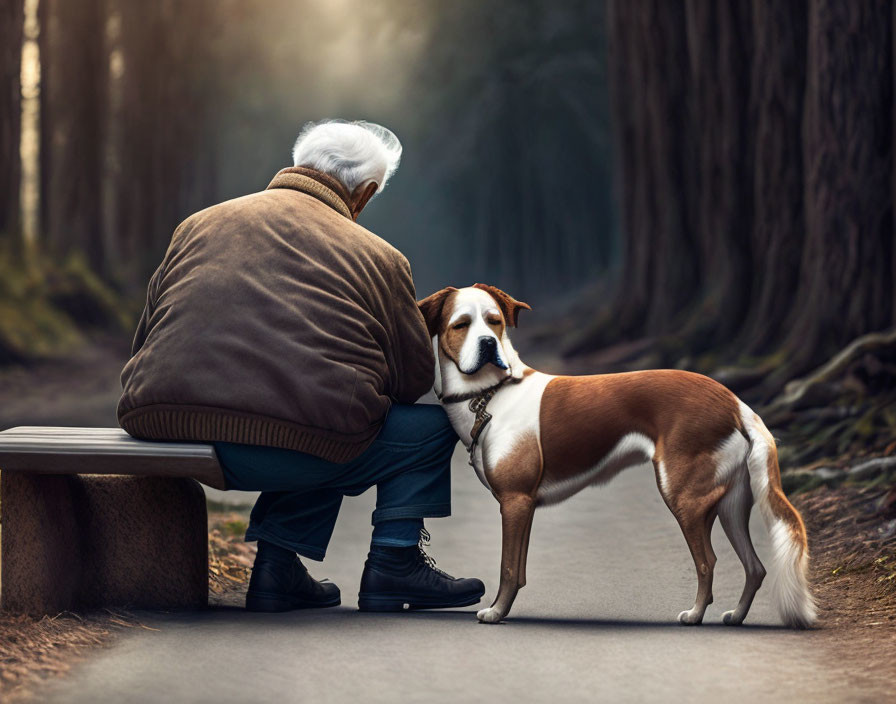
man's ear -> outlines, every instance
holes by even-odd
[[[350,208],[353,220],[357,221],[358,216],[370,200],[376,193],[378,189],[378,184],[373,181],[368,181],[359,185],[351,195],[351,201]]]
[[[417,302],[426,323],[428,331],[431,337],[436,336],[439,332],[439,325],[445,301],[450,294],[458,290],[450,286],[438,291],[423,299]]]
[[[508,294],[496,287],[479,283],[475,283],[474,287],[485,291],[493,297],[500,307],[507,323],[512,327],[517,327],[519,311],[523,309],[531,310],[531,307],[525,302],[518,301]]]

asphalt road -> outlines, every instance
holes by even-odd
[[[718,556],[715,598],[703,627],[680,627],[675,616],[692,605],[696,585],[692,563],[678,527],[660,499],[649,466],[623,473],[608,487],[587,490],[564,504],[536,513],[529,558],[529,585],[521,591],[509,620],[501,625],[478,624],[474,607],[451,612],[368,614],[356,612],[357,589],[369,535],[373,494],[346,501],[325,563],[309,563],[315,577],[329,577],[343,588],[343,606],[330,610],[271,615],[246,613],[235,607],[188,614],[139,614],[143,623],[157,630],[129,629],[111,648],[94,655],[38,694],[38,700],[53,702],[216,702],[295,701],[334,702],[600,701],[613,702],[802,702],[884,701],[878,686],[843,670],[838,661],[836,633],[792,632],[778,627],[766,587],[760,591],[746,625],[737,629],[719,625],[721,614],[736,603],[742,584],[742,570],[717,524],[714,542]],[[431,551],[446,572],[485,579],[490,601],[497,585],[500,546],[498,505],[476,479],[459,448],[454,460],[454,517],[428,522],[434,539]],[[764,529],[754,520],[756,547],[767,566],[768,543]]]

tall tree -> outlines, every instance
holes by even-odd
[[[642,3],[612,2],[609,11],[612,106],[617,138],[616,164],[621,190],[621,221],[625,233],[619,286],[612,317],[612,335],[625,337],[651,332],[670,332],[699,287],[699,259],[692,231],[692,200],[687,196],[694,184],[691,168],[694,146],[689,98],[689,62],[684,10],[681,4],[652,0]]]
[[[697,202],[694,222],[703,277],[703,300],[691,322],[691,345],[694,350],[729,341],[743,322],[750,296],[751,277],[749,247],[752,217],[752,136],[749,110],[751,49],[752,45],[751,6],[749,0],[732,0],[720,3],[715,0],[686,0],[687,32],[691,63],[691,89],[696,147]]]
[[[694,316],[683,332],[688,350],[717,350],[729,361],[741,355],[775,352],[783,361],[754,393],[775,393],[787,380],[826,359],[856,337],[896,323],[894,275],[894,57],[892,0],[738,0],[728,3],[686,0],[685,32],[691,65],[687,88],[691,109],[683,121],[675,101],[660,101],[651,89],[650,49],[667,45],[662,28],[674,26],[666,15],[676,3],[619,0],[611,4],[611,54],[625,242],[618,310],[651,308],[648,284],[680,264],[673,245],[661,259],[645,251],[646,243],[678,242],[686,259],[696,245],[699,287]],[[658,131],[667,126],[693,145],[692,178],[658,181],[654,154],[671,161]],[[689,229],[651,216],[652,204],[685,202]],[[657,69],[676,86],[680,81],[676,65]],[[665,333],[656,319],[647,324],[646,333]],[[634,325],[627,333],[644,332]]]
[[[753,20],[755,39],[752,64],[750,120],[755,127],[752,244],[753,291],[748,316],[738,342],[739,349],[745,353],[764,353],[781,340],[788,322],[799,280],[800,264],[805,228],[802,123],[806,75],[807,2],[803,0],[753,0]]]
[[[24,25],[24,9],[23,0],[0,0],[0,243],[15,251],[19,246],[19,230],[21,164],[19,151],[21,139],[21,62]]]
[[[117,7],[121,19],[120,48],[124,71],[116,88],[120,91],[119,129],[115,147],[121,170],[115,186],[117,250],[114,256],[127,283],[140,288],[158,263],[175,226],[193,210],[207,204],[209,174],[203,171],[210,163],[204,150],[208,143],[205,137],[214,81],[209,78],[209,42],[215,26],[209,0],[197,0],[181,3],[165,0],[157,2],[134,2],[118,0]]]
[[[616,161],[619,176],[623,231],[623,255],[616,298],[602,328],[580,343],[572,352],[610,341],[647,335],[666,335],[697,351],[731,339],[746,314],[751,286],[750,229],[752,210],[752,135],[749,113],[751,42],[750,2],[743,0],[722,4],[711,0],[688,0],[685,4],[650,0],[627,1],[610,2],[610,34],[611,90],[617,140]],[[677,356],[681,344],[673,344],[667,352]]]
[[[858,335],[887,327],[894,323],[893,292],[893,9],[891,0],[871,0],[856,3],[843,0],[811,0],[809,8],[809,34],[804,137],[806,235],[798,297],[789,344],[791,372],[798,373],[836,351]]]
[[[41,0],[41,127],[43,135],[41,160],[42,178],[42,228],[48,249],[56,256],[64,256],[72,252],[83,253],[95,271],[102,272],[107,268],[103,242],[103,180],[105,137],[108,109],[108,55],[105,39],[107,14],[105,0]]]

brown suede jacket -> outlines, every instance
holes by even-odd
[[[409,264],[399,251],[351,220],[345,189],[335,179],[305,168],[288,168],[279,172],[265,191],[215,205],[190,217],[177,228],[161,265],[150,280],[145,308],[135,336],[131,358],[122,371],[123,394],[118,407],[119,424],[133,436],[146,439],[238,442],[300,450],[334,462],[350,461],[373,441],[393,401],[411,404],[432,387],[434,364],[431,342],[418,307]]]

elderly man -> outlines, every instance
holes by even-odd
[[[437,569],[422,547],[428,537],[422,519],[450,515],[450,460],[457,438],[440,406],[412,404],[432,386],[434,366],[431,342],[418,308],[409,263],[399,251],[355,222],[365,206],[384,187],[400,162],[401,144],[389,130],[371,123],[331,121],[306,126],[293,148],[294,167],[281,170],[265,191],[222,203],[192,215],[176,229],[164,259],[149,283],[146,306],[135,336],[131,358],[122,372],[123,395],[117,411],[121,426],[133,436],[148,439],[214,442],[230,488],[260,491],[245,539],[259,544],[245,605],[252,611],[276,611],[339,605],[339,587],[313,579],[297,555],[323,561],[344,494],[354,496],[375,485],[378,490],[371,545],[361,581],[358,606],[363,610],[458,607],[478,603],[485,590],[479,579],[456,579]]]

